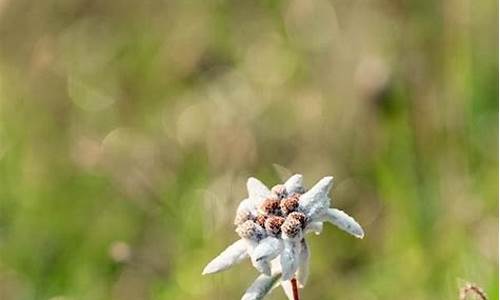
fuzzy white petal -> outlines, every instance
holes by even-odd
[[[293,240],[284,240],[284,248],[281,254],[280,260],[282,269],[282,280],[290,280],[294,275],[298,268],[300,247],[300,242]]]
[[[263,275],[258,276],[256,280],[252,284],[246,291],[244,295],[242,296],[241,300],[260,300],[264,298],[272,289],[278,281],[281,275],[279,273],[271,276]]]
[[[247,199],[242,200],[239,205],[237,209],[237,213],[242,213],[244,212],[249,213],[253,215],[257,215],[258,212],[255,203],[249,198],[245,198]]]
[[[269,261],[263,260],[257,261],[253,261],[252,259],[252,263],[255,268],[261,273],[270,276],[271,274],[271,267]]]
[[[329,222],[335,225],[341,229],[345,231],[358,238],[364,238],[364,231],[362,227],[358,224],[356,220],[341,210],[332,208],[327,210],[324,216],[324,220]]]
[[[328,208],[330,204],[330,200],[328,196],[333,184],[333,177],[329,176],[323,178],[307,192],[300,196],[299,205],[300,210],[304,212],[308,217],[314,217],[319,214],[321,214],[324,210]]]
[[[297,193],[303,193],[305,189],[304,190],[303,181],[303,176],[300,174],[296,174],[292,176],[284,183],[284,185],[288,194]]]
[[[271,261],[272,273],[273,274],[279,273],[281,274],[282,272],[280,260],[280,256],[277,257]]]
[[[247,181],[247,187],[249,198],[253,203],[253,205],[257,207],[264,200],[269,196],[271,192],[270,191],[266,185],[259,180],[253,177],[250,177]]]
[[[274,237],[268,237],[259,242],[259,243],[252,253],[252,259],[256,261],[264,260],[269,261],[276,257],[282,252],[283,248],[283,244],[282,240]]]
[[[257,260],[251,259],[252,264],[259,272],[267,275],[271,275],[271,266],[270,261],[264,260]],[[245,240],[248,254],[252,257],[255,250],[259,245],[259,242],[251,240]]]
[[[301,242],[301,248],[299,256],[299,261],[297,273],[297,280],[300,288],[303,288],[306,284],[309,273],[309,259],[310,255],[309,248],[305,239],[304,238]]]
[[[203,270],[202,275],[220,272],[229,268],[235,264],[240,262],[248,256],[247,249],[247,245],[245,241],[240,239],[228,247],[226,249],[210,262],[207,265]]]

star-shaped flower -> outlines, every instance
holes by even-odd
[[[305,285],[308,275],[309,255],[309,248],[305,239],[305,235],[310,232],[321,233],[324,221],[329,222],[358,238],[363,238],[364,232],[361,226],[351,217],[342,211],[334,208],[330,208],[330,199],[328,195],[333,185],[333,177],[324,177],[308,191],[304,188],[302,175],[297,174],[290,177],[284,184],[276,185],[270,190],[258,179],[251,177],[247,182],[248,198],[244,199],[238,206],[234,223],[240,239],[228,247],[204,268],[202,275],[223,271],[249,257],[254,267],[262,274],[257,279],[247,290],[242,299],[261,299],[274,287],[281,284],[289,299],[293,299],[290,279],[297,280],[300,288]]]

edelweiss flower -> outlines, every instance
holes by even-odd
[[[260,180],[250,177],[247,182],[248,198],[244,199],[238,206],[234,223],[240,239],[228,247],[204,268],[202,275],[223,271],[249,257],[254,267],[262,274],[257,279],[247,290],[242,299],[261,299],[274,287],[281,284],[289,299],[293,299],[291,279],[296,280],[301,288],[305,285],[308,276],[309,252],[305,236],[308,232],[322,233],[323,222],[327,221],[358,238],[363,238],[364,234],[362,227],[351,217],[342,211],[334,208],[330,208],[330,199],[328,195],[333,185],[333,177],[324,177],[308,191],[303,187],[303,177],[299,173],[289,178],[284,184],[276,185],[270,191]]]

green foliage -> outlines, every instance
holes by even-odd
[[[236,206],[245,194],[245,178],[255,176],[272,186],[289,170],[304,174],[309,185],[322,176],[333,175],[336,182],[331,196],[336,206],[354,216],[367,232],[364,240],[356,240],[328,225],[320,238],[311,237],[311,280],[302,293],[303,299],[456,299],[464,279],[482,286],[492,300],[498,298],[498,4],[494,1],[325,1],[34,1],[0,1],[0,299],[239,299],[257,273],[246,263],[218,275],[201,277],[202,267],[236,237],[232,223]],[[281,291],[272,293],[271,299],[285,299]]]

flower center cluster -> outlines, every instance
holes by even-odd
[[[300,194],[296,193],[288,193],[283,185],[277,185],[271,189],[271,194],[263,201],[258,209],[257,215],[252,215],[252,213],[244,212],[237,214],[235,221],[237,227],[236,231],[241,238],[259,240],[266,236],[281,237],[282,233],[289,238],[294,238],[300,235],[305,228],[307,219],[303,213],[298,211]]]

